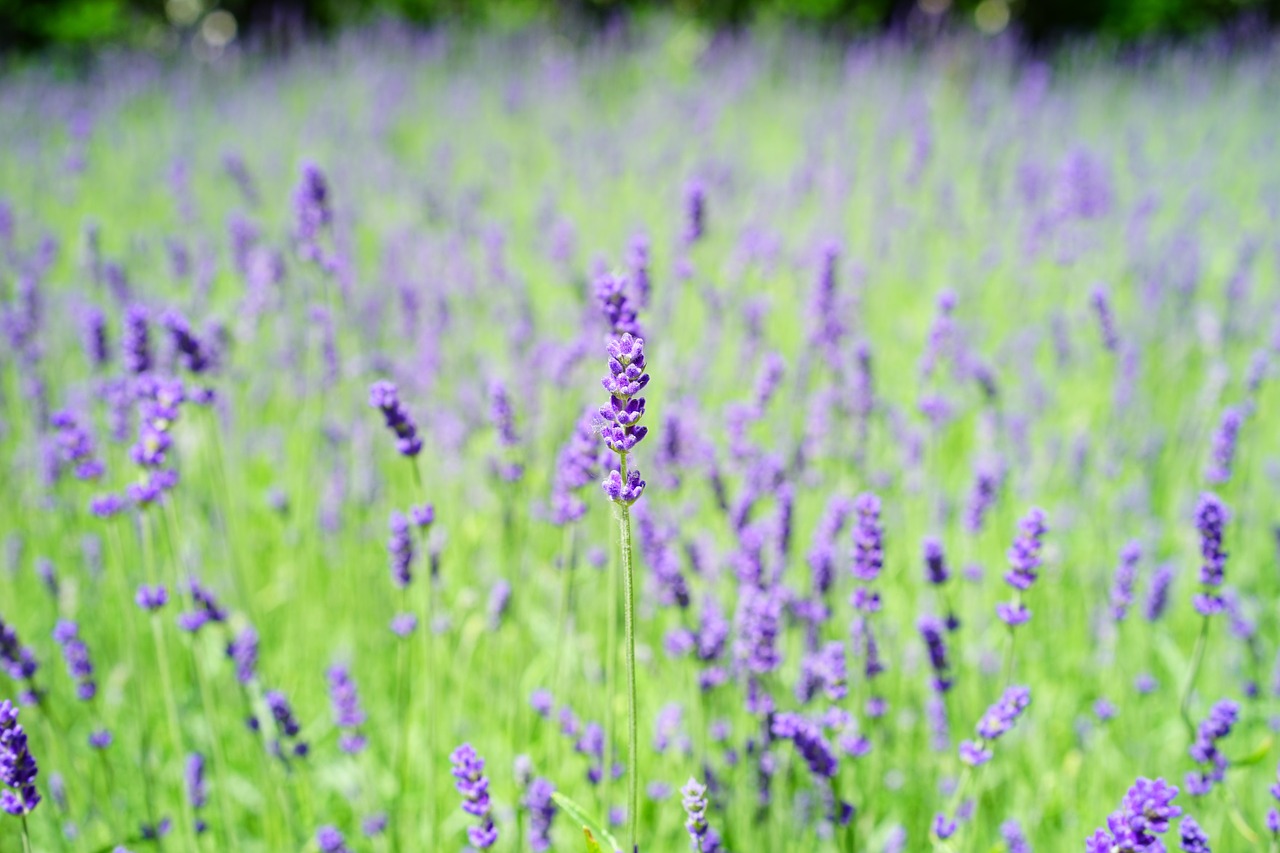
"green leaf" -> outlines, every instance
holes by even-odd
[[[553,800],[570,818],[583,827],[588,839],[588,850],[592,851],[591,844],[596,842],[596,849],[600,848],[599,843],[594,841],[596,836],[609,846],[609,851],[620,851],[621,849],[615,838],[598,822],[589,817],[586,813],[576,802],[556,791],[552,796]]]
[[[1247,766],[1257,764],[1267,758],[1273,744],[1273,740],[1271,736],[1266,736],[1253,751],[1239,758],[1232,758],[1230,762],[1231,766]]]
[[[588,828],[584,825],[583,830],[587,847],[587,853],[602,853],[602,849]]]

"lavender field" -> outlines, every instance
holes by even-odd
[[[767,851],[1280,851],[1280,610],[1280,405],[1275,376],[1280,336],[1280,47],[1177,47],[1112,58],[1087,47],[1029,60],[1011,40],[953,38],[922,49],[885,38],[845,45],[764,29],[730,38],[670,22],[573,43],[559,36],[365,31],[268,59],[242,51],[178,62],[105,54],[82,76],[24,66],[0,83],[0,851]]]

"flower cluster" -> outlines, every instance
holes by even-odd
[[[450,759],[453,765],[452,774],[456,780],[455,787],[464,798],[462,810],[477,819],[476,825],[468,827],[467,834],[471,845],[478,849],[488,849],[497,842],[498,832],[491,815],[492,807],[488,790],[489,782],[484,773],[485,760],[480,758],[470,744],[464,743],[451,754]]]
[[[1234,701],[1221,700],[1212,707],[1208,716],[1198,727],[1195,739],[1189,750],[1190,757],[1201,765],[1201,769],[1188,773],[1186,780],[1188,793],[1199,798],[1210,792],[1217,783],[1223,781],[1228,764],[1227,758],[1218,748],[1218,742],[1229,735],[1238,719],[1239,707]]]
[[[1020,532],[1007,554],[1010,566],[1004,577],[1005,581],[1015,590],[1016,596],[1013,602],[1002,602],[996,606],[999,618],[1011,627],[1023,624],[1030,619],[1030,612],[1022,600],[1022,596],[1033,584],[1038,577],[1044,535],[1047,531],[1044,511],[1033,507],[1019,523]]]
[[[277,756],[284,757],[285,747],[291,745],[291,752],[298,757],[305,757],[309,751],[308,743],[299,739],[301,728],[286,697],[280,691],[270,690],[265,693],[264,700],[276,726],[277,736],[272,745],[272,750]]]
[[[1122,548],[1119,557],[1119,563],[1116,569],[1111,594],[1112,618],[1118,623],[1124,620],[1132,603],[1134,588],[1137,576],[1137,568],[1142,556],[1142,546],[1136,541],[1131,541]]]
[[[195,814],[194,831],[198,834],[204,833],[207,828],[207,824],[199,815],[207,803],[207,790],[205,776],[205,760],[203,755],[197,752],[189,755],[185,769],[185,780],[188,799]]]
[[[23,702],[34,702],[38,694],[33,681],[39,666],[33,651],[28,647],[22,645],[15,629],[0,617],[0,666],[12,681],[26,683],[27,689],[23,697]]]
[[[970,766],[977,766],[989,761],[993,754],[989,746],[1010,730],[1030,703],[1030,691],[1028,687],[1014,685],[1007,688],[1001,698],[984,713],[976,727],[978,740],[967,740],[961,743],[959,751],[962,762]]]
[[[177,624],[181,630],[194,634],[209,623],[225,623],[228,614],[218,603],[212,592],[193,577],[187,584],[193,606],[192,610],[181,613],[177,618]]]
[[[602,485],[607,496],[616,503],[627,505],[635,504],[643,492],[645,484],[636,468],[626,466],[627,456],[647,434],[647,428],[639,423],[645,412],[645,398],[637,396],[648,384],[650,377],[645,371],[644,340],[628,333],[610,342],[608,347],[610,375],[602,379],[603,388],[610,393],[610,402],[598,409],[601,431],[605,446],[620,456],[620,469],[611,470]]]
[[[1223,413],[1217,430],[1212,439],[1210,460],[1205,472],[1205,480],[1212,484],[1226,483],[1230,478],[1240,429],[1244,421],[1244,413],[1237,407],[1228,407]]]
[[[361,707],[356,687],[348,668],[342,664],[334,664],[328,671],[327,676],[335,726],[342,731],[339,741],[339,747],[342,752],[349,754],[358,754],[366,747],[367,739],[360,730],[366,719],[365,713]]]
[[[530,813],[529,848],[535,853],[543,853],[551,849],[551,830],[553,821],[558,811],[552,796],[556,787],[546,778],[535,778],[529,785],[524,798],[524,805]]]
[[[396,435],[398,453],[407,457],[416,457],[422,450],[422,441],[418,434],[416,423],[399,398],[398,387],[393,383],[385,380],[372,383],[369,393],[369,405],[380,410],[383,414],[386,426]]]
[[[41,798],[35,786],[38,769],[36,762],[29,750],[26,732],[17,721],[19,710],[7,699],[0,703],[0,809],[13,816],[23,816],[32,812],[39,803]]]
[[[1227,507],[1214,493],[1206,492],[1200,496],[1195,512],[1195,522],[1200,536],[1201,564],[1199,575],[1201,591],[1192,599],[1196,610],[1203,615],[1208,616],[1223,612],[1224,603],[1219,591],[1224,579],[1227,554],[1223,548],[1223,528],[1230,515]]]
[[[642,336],[642,331],[637,318],[637,314],[627,295],[628,279],[622,275],[606,272],[596,278],[594,283],[595,297],[608,327],[610,334],[616,336],[631,335],[638,338]]]
[[[586,503],[576,494],[596,479],[599,466],[598,445],[595,432],[596,411],[589,408],[584,416],[580,418],[570,438],[560,450],[553,475],[551,502],[552,521],[558,525],[565,525],[582,517],[586,510]]]
[[[94,670],[87,648],[79,636],[79,626],[70,620],[60,620],[54,628],[53,639],[61,646],[68,673],[77,683],[77,697],[83,701],[93,700],[97,693],[97,686],[94,676]]]
[[[695,853],[720,853],[723,849],[719,835],[706,821],[706,812],[708,804],[706,787],[691,777],[680,790],[683,805],[687,818],[685,826],[690,836],[691,848]]]
[[[1178,817],[1183,811],[1173,803],[1179,788],[1170,785],[1162,779],[1151,780],[1140,777],[1126,794],[1119,810],[1107,817],[1107,827],[1096,830],[1085,842],[1086,853],[1156,853],[1165,849],[1159,837],[1169,830],[1170,820]]]

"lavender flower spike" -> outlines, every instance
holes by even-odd
[[[489,781],[483,774],[485,762],[476,753],[472,745],[464,743],[451,754],[450,759],[453,765],[452,774],[456,780],[455,787],[464,798],[463,810],[477,819],[477,825],[468,827],[467,834],[471,845],[480,850],[491,848],[497,842],[498,832],[491,815],[492,807],[488,789]]]
[[[629,506],[639,499],[646,485],[636,468],[626,469],[626,457],[648,433],[647,427],[639,424],[645,412],[645,398],[637,396],[648,384],[650,377],[645,371],[644,339],[625,334],[608,345],[610,375],[602,380],[603,387],[610,393],[610,401],[598,410],[604,444],[621,457],[621,470],[613,470],[602,484],[607,496],[616,503]]]
[[[1224,580],[1227,554],[1223,549],[1223,528],[1229,517],[1229,511],[1223,502],[1213,493],[1207,492],[1201,495],[1195,511],[1195,521],[1201,540],[1201,555],[1202,561],[1199,578],[1203,590],[1194,597],[1194,606],[1200,614],[1207,616],[1222,612],[1224,608],[1223,600],[1218,591]]]
[[[709,826],[706,819],[707,799],[705,786],[690,778],[684,787],[680,789],[683,805],[688,819],[685,825],[690,837],[692,850],[696,853],[720,853],[722,849],[720,838],[714,829]]]
[[[369,398],[369,405],[382,411],[387,427],[393,431],[397,438],[397,451],[407,457],[416,457],[422,450],[422,441],[418,434],[416,424],[399,397],[397,386],[389,381],[377,381],[370,387]]]
[[[0,703],[0,810],[16,817],[21,817],[32,812],[40,802],[40,796],[35,786],[38,769],[36,761],[29,751],[26,731],[17,721],[19,710],[7,699]]]

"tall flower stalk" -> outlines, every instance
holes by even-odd
[[[618,522],[624,589],[624,622],[628,696],[628,792],[627,807],[628,847],[630,853],[638,853],[637,827],[639,775],[638,771],[637,698],[635,666],[634,581],[630,509],[646,488],[638,470],[628,466],[628,456],[647,433],[647,428],[639,423],[645,412],[645,398],[637,396],[648,383],[643,339],[626,333],[607,344],[610,374],[601,381],[611,400],[600,408],[601,432],[606,447],[618,455],[618,466],[609,472],[602,485],[606,494],[615,505]]]

